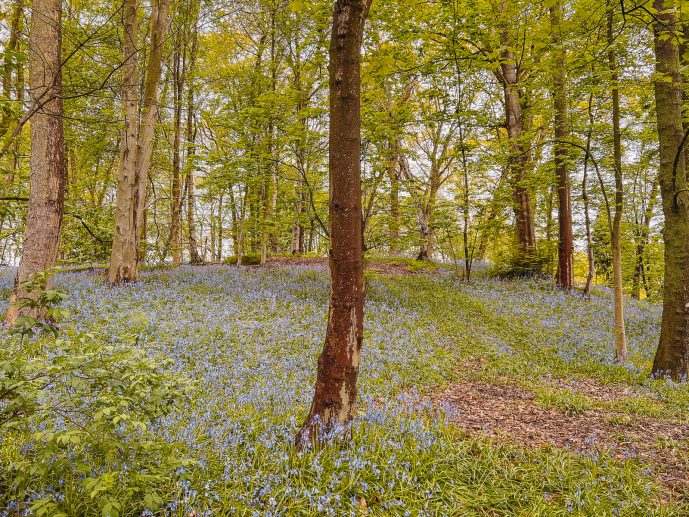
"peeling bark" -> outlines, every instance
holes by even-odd
[[[329,156],[331,244],[330,255],[331,288],[328,321],[324,348],[319,358],[316,386],[310,412],[296,438],[297,446],[325,442],[334,437],[348,436],[348,425],[352,419],[356,397],[360,353],[363,337],[363,314],[364,302],[361,185],[361,137],[360,88],[361,84],[360,55],[365,22],[371,0],[339,0],[335,3],[330,48],[330,111]]]

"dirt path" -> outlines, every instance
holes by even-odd
[[[596,410],[583,411],[575,414],[566,414],[556,409],[547,409],[536,403],[534,394],[517,386],[505,384],[491,384],[468,380],[460,384],[452,385],[433,397],[433,403],[450,408],[449,414],[452,421],[471,434],[481,434],[528,447],[539,447],[552,446],[571,450],[580,454],[594,454],[598,452],[606,452],[620,458],[635,458],[649,466],[661,482],[677,495],[686,497],[689,492],[689,425],[618,413],[607,413]],[[616,390],[606,387],[594,389],[603,397],[626,396],[625,390]]]

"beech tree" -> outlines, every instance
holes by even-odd
[[[364,292],[360,156],[361,158],[360,71],[361,49],[365,23],[372,0],[337,0],[334,8],[330,47],[329,81],[330,97],[329,158],[330,197],[329,201],[331,246],[329,256],[331,283],[328,321],[324,348],[319,358],[315,391],[310,411],[296,439],[298,445],[324,441],[334,435],[343,437],[352,418],[357,390],[357,380],[363,335]]]
[[[39,310],[21,306],[21,299],[37,294],[24,292],[21,287],[32,275],[49,271],[54,265],[57,257],[64,202],[64,139],[62,93],[61,31],[62,9],[62,0],[33,0],[29,41],[29,90],[32,107],[35,111],[31,120],[30,193],[22,254],[6,318],[8,323],[13,324],[21,314],[40,318]]]
[[[562,3],[558,0],[550,9],[552,38],[555,55],[553,62],[553,89],[555,142],[554,146],[555,160],[555,169],[557,182],[558,216],[559,239],[558,244],[558,263],[556,277],[556,284],[566,290],[572,289],[574,280],[573,262],[574,245],[572,221],[568,156],[569,152],[568,141],[570,137],[567,89],[567,80],[565,64],[565,50],[562,32]]]
[[[157,91],[160,78],[163,46],[167,31],[170,0],[162,0],[153,3],[150,21],[150,40],[144,77],[143,100],[139,99],[138,57],[140,53],[138,43],[138,4],[136,0],[126,0],[123,9],[124,23],[122,109],[124,116],[124,125],[121,136],[115,223],[108,280],[115,285],[138,280],[139,243],[144,220],[149,172],[153,151],[153,143],[157,112]]]
[[[520,61],[515,51],[515,43],[511,28],[506,19],[501,22],[500,37],[502,47],[500,69],[493,71],[503,88],[504,99],[505,125],[512,153],[509,164],[519,261],[523,263],[528,269],[536,248],[536,238],[531,195],[528,188],[528,167],[529,157],[531,152],[525,134],[523,107],[524,103],[521,80],[525,72],[520,67]],[[503,2],[501,9],[503,17],[506,17],[507,2]]]
[[[665,224],[663,235],[665,244],[665,266],[663,296],[663,310],[660,339],[652,369],[652,375],[686,381],[689,374],[689,193],[684,148],[682,118],[682,84],[678,43],[676,37],[679,27],[676,6],[672,0],[655,0],[653,5],[656,13],[653,25],[656,66],[656,77],[654,82],[660,158],[659,178]]]

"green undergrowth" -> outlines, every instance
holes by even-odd
[[[432,272],[439,269],[440,265],[431,261],[425,260],[418,260],[406,257],[389,257],[369,256],[365,258],[365,265],[380,264],[386,264],[399,266],[403,266],[408,272]]]
[[[564,330],[555,325],[548,328],[537,318],[526,319],[495,309],[500,306],[500,300],[491,305],[460,283],[423,277],[383,279],[405,302],[424,314],[425,321],[436,328],[438,335],[450,340],[453,353],[453,362],[449,365],[445,383],[462,378],[513,383],[535,392],[543,400],[563,399],[562,406],[604,410],[661,418],[686,419],[689,408],[689,386],[649,378],[654,341],[623,366],[612,362],[613,333],[593,336],[590,340],[603,351],[590,356],[570,357],[568,347],[570,329]],[[584,385],[590,381],[614,388],[629,395],[607,399],[588,395],[575,387],[580,380]],[[502,288],[524,291],[523,305],[535,303],[528,299],[532,287],[529,282],[499,282]],[[591,302],[577,294],[555,293],[569,299],[563,305],[584,307]],[[636,329],[647,322],[628,321],[629,342],[639,341],[646,345],[645,336],[637,338],[629,328]],[[556,386],[559,378],[574,384],[574,388]],[[560,318],[564,321],[578,317],[576,313],[561,313]],[[629,300],[629,304],[640,304],[643,311],[648,303]]]
[[[592,379],[646,390],[619,415],[651,414],[651,400],[661,416],[685,409],[684,388],[646,379],[642,356],[633,356],[635,369],[587,360],[587,349],[574,357],[568,355],[569,328],[506,311],[502,302],[546,312],[544,302],[532,299],[544,286],[527,282],[463,284],[439,276],[367,275],[367,308],[358,411],[350,443],[303,451],[294,448],[293,438],[308,410],[325,323],[328,288],[325,272],[307,268],[244,268],[216,267],[146,271],[140,284],[110,289],[100,277],[74,272],[55,279],[66,290],[71,319],[60,328],[60,338],[44,337],[27,358],[16,344],[0,353],[0,379],[10,384],[39,370],[50,386],[48,393],[24,378],[22,396],[31,419],[15,420],[11,430],[0,425],[0,509],[33,515],[372,515],[524,515],[684,515],[689,509],[669,497],[653,473],[635,459],[615,459],[603,453],[580,454],[553,448],[529,449],[464,434],[455,424],[454,408],[430,405],[426,396],[449,384],[470,378],[519,384],[536,392],[537,404],[575,415],[600,403],[574,387],[554,386],[554,379]],[[566,320],[587,301],[562,299],[553,291],[552,307],[567,306]],[[64,410],[78,409],[77,420],[64,419]],[[39,458],[43,468],[26,468]]]
[[[232,460],[270,471],[249,478],[229,477],[217,495],[218,503],[213,508],[213,514],[249,514],[255,510],[258,499],[281,510],[283,515],[318,516],[328,514],[326,504],[335,504],[339,510],[331,515],[357,515],[386,516],[394,515],[531,516],[571,515],[608,516],[623,515],[628,516],[679,515],[683,510],[678,502],[659,503],[663,493],[643,465],[633,461],[615,461],[603,455],[581,456],[553,448],[529,450],[506,445],[490,439],[470,437],[461,434],[452,426],[437,428],[427,435],[429,442],[421,448],[414,434],[405,436],[372,422],[354,432],[351,444],[322,451],[298,453],[288,447],[266,449],[259,443],[261,428],[255,428],[256,446]],[[250,502],[236,501],[235,494],[248,491],[260,495],[268,482],[276,479],[284,480],[267,495]],[[215,457],[210,459],[199,484],[208,478],[222,475],[227,459]],[[268,458],[285,455],[286,461],[274,465]]]

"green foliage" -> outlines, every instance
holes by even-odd
[[[554,408],[568,415],[573,415],[581,413],[592,408],[591,404],[586,397],[567,389],[550,389],[546,388],[540,390],[535,400],[539,404],[545,408]]]
[[[23,319],[15,331],[17,337],[7,340],[0,351],[0,493],[0,507],[13,500],[18,512],[30,511],[33,515],[83,515],[97,513],[106,516],[119,516],[124,508],[155,509],[163,502],[159,494],[179,478],[178,469],[191,465],[179,446],[160,439],[151,428],[180,402],[187,400],[194,388],[192,383],[171,370],[172,360],[149,356],[137,346],[135,336],[115,341],[89,333],[58,336],[58,330],[48,324]],[[57,304],[65,295],[56,296],[54,291],[44,290],[34,303],[57,314]],[[68,487],[69,499],[52,490],[55,486]],[[43,280],[39,278],[29,285],[40,286]]]
[[[245,266],[250,265],[259,265],[261,261],[261,256],[258,254],[246,254],[242,256],[241,265]],[[238,260],[237,256],[231,256],[223,259],[223,264],[237,265]]]
[[[55,324],[69,316],[67,311],[59,307],[60,303],[65,299],[66,295],[61,291],[47,288],[49,273],[38,273],[31,276],[29,280],[21,284],[19,291],[19,298],[14,302],[17,307],[24,310],[17,318],[15,323],[11,329],[12,333],[20,335],[22,338],[36,335],[37,332],[50,332],[56,337],[58,332]]]
[[[547,247],[544,243],[539,243],[539,246],[533,252],[525,253],[521,251],[514,246],[509,252],[499,255],[493,266],[491,273],[493,276],[504,279],[512,279],[544,276],[548,274],[551,268],[552,260],[552,250]]]
[[[389,264],[402,266],[407,270],[411,272],[429,272],[436,271],[440,266],[432,261],[424,260],[418,260],[406,257],[380,257],[372,256],[365,259],[366,264]]]

